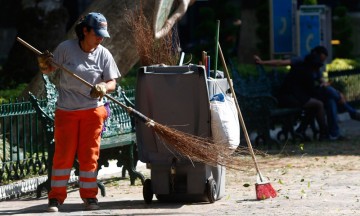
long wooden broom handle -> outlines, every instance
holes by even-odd
[[[151,119],[147,117],[133,108],[129,107],[117,100],[115,98],[108,94],[103,95],[115,103],[119,105],[128,111],[128,113],[133,113],[143,121],[146,122],[151,121]],[[66,72],[73,77],[80,81],[84,84],[91,88],[94,86],[88,82],[61,65],[57,63],[52,60],[51,63],[55,66],[61,69]],[[43,53],[41,52],[19,37],[17,37],[17,40],[22,44],[34,52],[35,54],[40,55]]]
[[[260,173],[260,172],[254,152],[252,146],[248,133],[246,127],[237,99],[229,74],[228,70],[223,53],[219,42],[218,44],[219,52],[221,57],[222,63],[225,69],[226,77],[229,84],[232,95],[233,95],[236,106],[238,113],[239,118],[241,126],[243,129],[246,141],[252,157],[254,162],[255,166],[257,172]]]

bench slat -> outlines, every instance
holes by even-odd
[[[101,144],[100,149],[105,149],[122,146],[129,145],[136,143],[136,135],[133,131],[132,133],[128,133],[116,136],[106,138],[101,140]]]

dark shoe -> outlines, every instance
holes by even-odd
[[[60,205],[57,199],[49,199],[48,208],[47,207],[47,212],[58,212],[59,210],[58,208]]]
[[[85,206],[85,210],[98,210],[100,208],[98,204],[98,200],[95,198],[85,198],[87,199],[83,199]]]
[[[355,120],[360,121],[360,113],[358,112],[356,112],[350,115],[351,119]]]
[[[319,132],[319,141],[321,142],[326,141],[330,141],[330,137],[329,139],[330,136],[328,132]]]

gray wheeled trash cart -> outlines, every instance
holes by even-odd
[[[203,66],[193,65],[188,66],[154,66],[142,67],[138,70],[136,91],[135,108],[146,116],[161,124],[198,136],[205,137],[211,137],[211,124],[209,104],[209,99],[212,95],[220,92],[224,92],[229,88],[226,79],[222,79],[210,80],[206,78],[205,70]],[[136,120],[136,135],[138,148],[139,160],[147,164],[151,170],[151,179],[146,179],[143,186],[143,195],[146,203],[151,203],[154,194],[159,201],[168,201],[197,202],[208,201],[212,203],[224,196],[225,186],[225,167],[221,166],[213,167],[206,164],[192,161],[185,157],[177,157],[179,154],[166,146],[156,135],[152,129],[147,127],[143,122]]]

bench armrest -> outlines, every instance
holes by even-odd
[[[46,125],[47,128],[52,127],[53,127],[53,125],[54,119],[52,115],[51,115],[47,112],[45,110],[41,105],[39,100],[35,97],[35,95],[30,92],[29,93],[29,99],[33,107],[36,111],[39,116],[42,123]]]
[[[121,94],[124,99],[126,106],[133,108],[135,107],[134,103],[128,98],[124,90],[122,88],[120,92]]]

